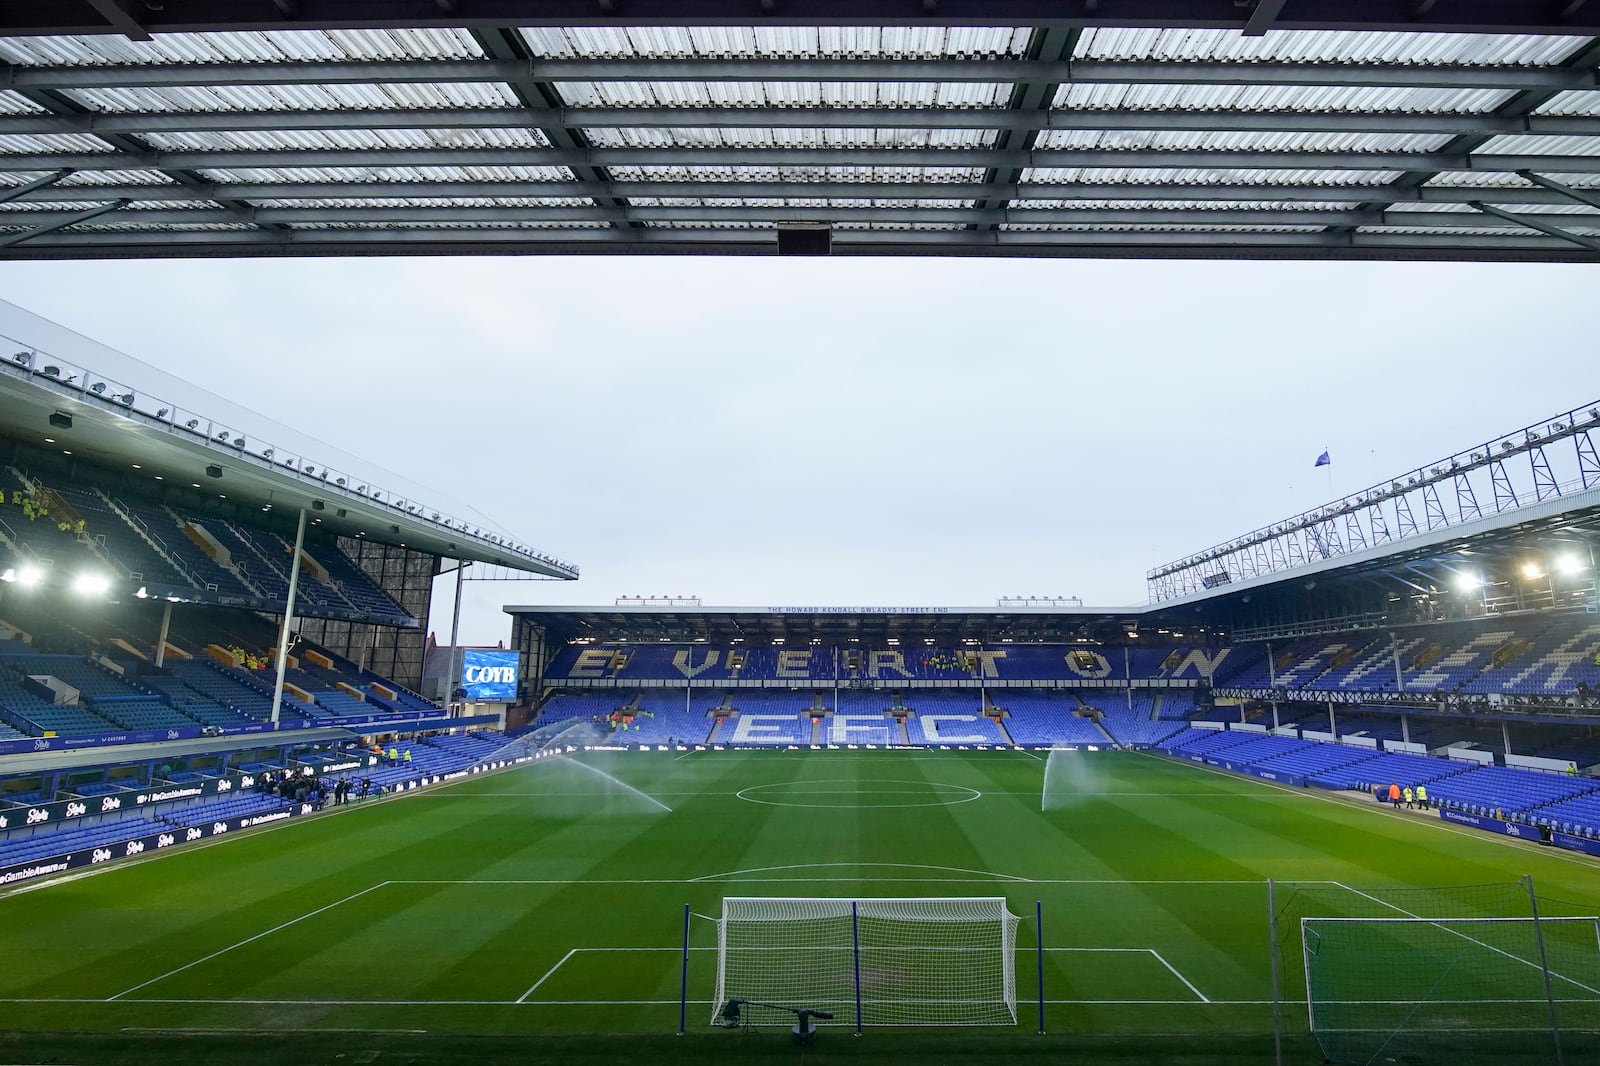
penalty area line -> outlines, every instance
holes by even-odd
[[[386,881],[372,886],[232,944],[106,998],[106,1002],[116,1001],[129,994],[149,986],[241,947],[358,898],[391,883]]]

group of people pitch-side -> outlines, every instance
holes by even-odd
[[[1393,781],[1386,791],[1380,789],[1380,797],[1398,809],[1403,805],[1407,809],[1430,809],[1430,802],[1425,785],[1407,786],[1403,788]]]
[[[381,787],[374,788],[370,778],[364,777],[358,781],[343,776],[331,783],[321,778],[296,776],[285,771],[277,774],[270,772],[262,774],[258,781],[258,789],[269,795],[275,795],[299,803],[309,803],[318,811],[331,804],[335,806],[347,805],[353,793],[358,800],[364,800],[371,794],[380,794],[387,790]]]

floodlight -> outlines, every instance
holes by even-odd
[[[61,367],[53,365],[48,365],[39,372],[45,376],[60,378],[61,374]]]
[[[1522,566],[1521,571],[1524,577],[1530,579],[1538,579],[1545,576],[1545,571],[1537,562],[1529,561]]]
[[[185,422],[185,427],[191,431],[197,428],[199,420],[196,418],[191,418]]]
[[[15,569],[14,582],[25,587],[32,587],[38,585],[44,578],[44,570],[35,564],[25,563]]]
[[[131,392],[127,393],[114,395],[113,399],[118,403],[125,407],[132,407],[135,397]]]
[[[230,431],[223,429],[216,434],[216,439],[219,441],[227,441],[230,435]]]
[[[314,474],[316,469],[314,465],[307,464],[302,467],[302,471],[307,474]]]
[[[79,595],[88,596],[100,596],[108,592],[111,586],[111,581],[105,574],[96,572],[87,571],[79,574],[72,580],[72,590]]]
[[[270,461],[274,455],[274,449],[270,448],[266,448],[261,454],[262,459]]]
[[[346,483],[346,478],[340,477],[335,480],[337,485],[343,487]]]
[[[242,437],[236,437],[232,442],[233,447],[242,449],[246,443],[245,438],[241,436]]]
[[[1461,574],[1457,576],[1455,583],[1457,589],[1462,592],[1470,592],[1482,587],[1482,581],[1479,576],[1471,574]]]
[[[103,394],[108,386],[103,382],[96,382],[90,387],[91,391],[98,395]]]
[[[1556,561],[1556,568],[1562,575],[1571,576],[1580,573],[1588,567],[1578,556],[1571,554],[1560,556]]]
[[[166,419],[170,412],[169,408],[163,407],[158,409],[156,416],[159,419]]]
[[[18,351],[12,357],[14,362],[18,365],[26,367],[30,365],[32,360],[32,353],[27,351]]]

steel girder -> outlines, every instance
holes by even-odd
[[[233,85],[237,86],[417,83],[502,83],[530,78],[550,82],[897,82],[1012,83],[1019,82],[1141,85],[1376,87],[1550,91],[1594,89],[1600,84],[1595,71],[1552,66],[1438,64],[1330,63],[1123,60],[938,59],[711,59],[689,57],[672,59],[542,58],[525,60],[381,60],[232,63],[163,63],[74,66],[0,65],[0,85],[17,89],[95,89]]]
[[[1366,30],[1565,34],[1600,34],[1600,10],[1584,0],[1476,0],[1470,4],[1412,0],[1012,0],[783,0],[639,0],[629,3],[598,0],[282,0],[242,3],[237,0],[164,0],[159,5],[124,0],[33,0],[7,7],[0,15],[0,34],[123,34],[138,40],[154,33],[293,29],[607,25],[744,25],[759,19],[786,26],[884,25],[888,26],[1033,24],[1074,27],[1105,25],[1156,28],[1221,28],[1258,34],[1270,29]]]

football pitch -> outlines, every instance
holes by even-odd
[[[1395,812],[1132,752],[1057,753],[1047,781],[1045,754],[1014,751],[779,751],[581,752],[0,896],[0,1060],[101,1062],[405,1062],[764,1061],[796,1058],[978,1063],[1051,1053],[1086,1062],[1272,1062],[1274,1022],[1268,879],[1276,881],[1288,1061],[1322,1060],[1307,1031],[1300,916],[1471,916],[1470,895],[1439,886],[1498,886],[1502,897],[1528,874],[1554,914],[1600,914],[1600,864]],[[780,1026],[731,1030],[714,1026],[718,916],[725,897],[1001,896],[1018,916],[1015,1026],[917,1031],[836,1022],[811,1049],[795,1049]],[[687,1034],[678,1038],[687,906]],[[1448,935],[1510,957],[1470,932]],[[1045,1035],[1038,1034],[1041,971]],[[1403,938],[1397,957],[1418,957]]]

